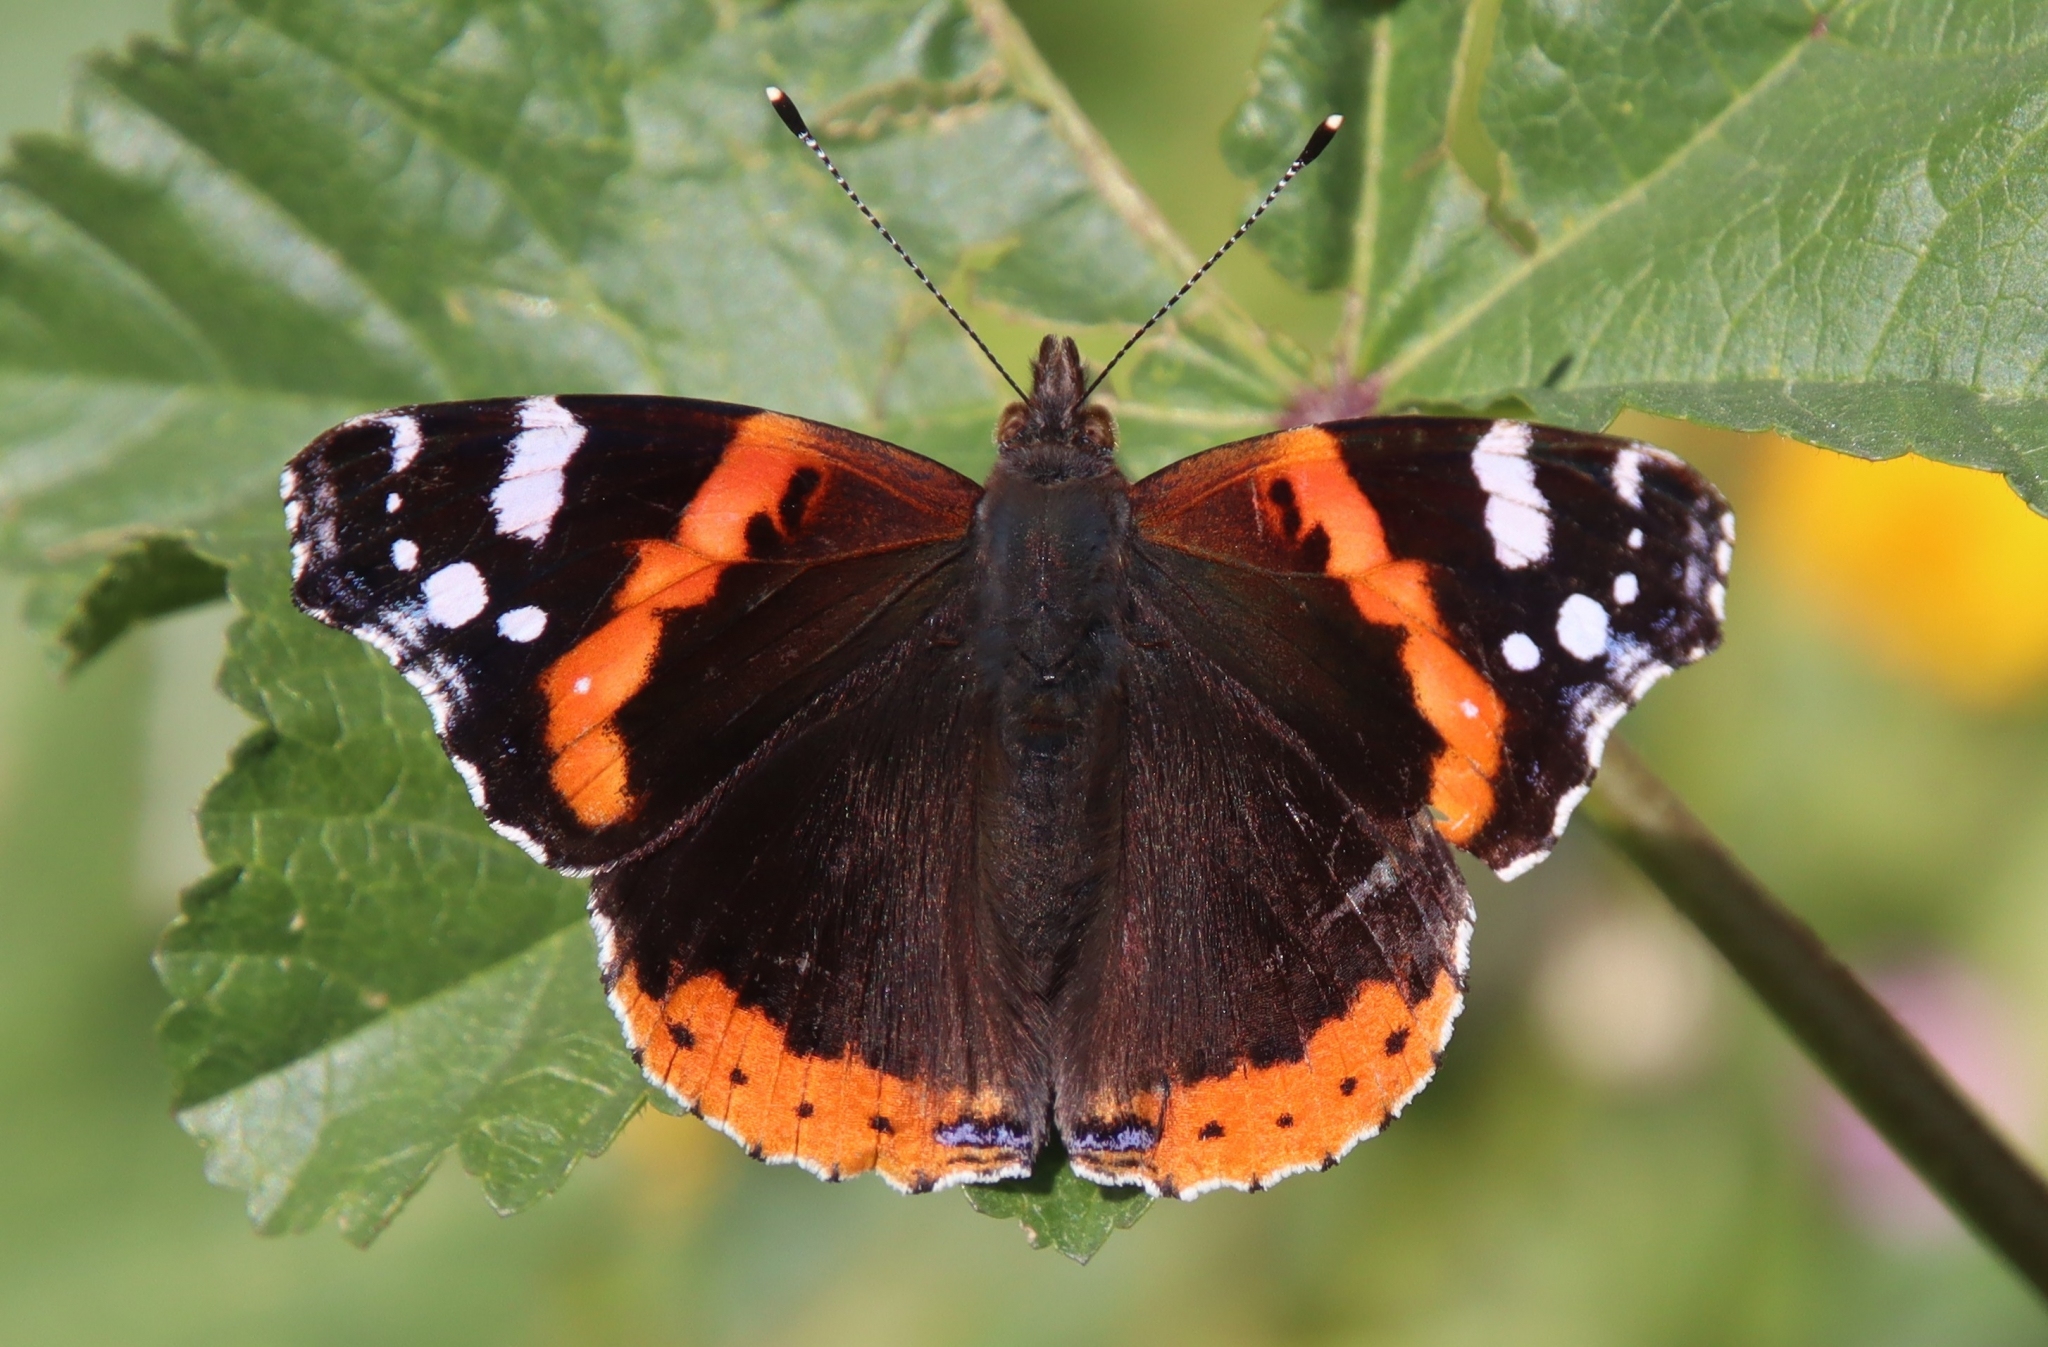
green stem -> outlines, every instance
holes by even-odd
[[[1627,746],[1615,742],[1584,809],[1603,834],[1634,861],[1716,948],[1842,1092],[1944,1201],[2048,1299],[2048,1185],[1972,1106],[1922,1048],[1803,922],[1777,902]]]

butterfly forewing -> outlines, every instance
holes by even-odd
[[[1642,444],[1515,422],[1393,417],[1300,428],[1223,447],[1167,468],[1133,488],[1142,562],[1157,576],[1164,606],[1369,802],[1376,788],[1392,807],[1434,809],[1441,832],[1511,878],[1547,854],[1592,777],[1611,726],[1660,677],[1717,646],[1734,525],[1724,502],[1701,477],[1669,455]]]
[[[558,868],[593,871],[659,841],[801,707],[859,662],[862,632],[882,644],[921,615],[898,601],[959,549],[979,488],[936,463],[852,433],[756,409],[679,399],[611,396],[502,400],[401,409],[349,422],[307,447],[287,470],[282,484],[293,535],[295,600],[313,615],[375,643],[426,696],[450,755],[494,825]]]

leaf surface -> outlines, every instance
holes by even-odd
[[[1782,428],[1818,444],[1871,457],[1906,451],[2001,471],[2037,509],[2048,499],[2048,445],[2039,434],[2048,387],[2048,234],[2043,233],[2048,18],[2035,7],[1980,0],[1932,9],[1905,1],[1837,5],[1825,15],[1799,0],[1733,6],[1717,0],[1617,0],[1588,7],[1482,0],[1463,9],[1409,4],[1382,11],[1332,0],[1284,7],[1245,114],[1331,84],[1336,74],[1311,62],[1275,63],[1317,24],[1350,23],[1368,54],[1364,134],[1347,147],[1365,178],[1349,222],[1348,273],[1350,327],[1340,346],[1356,376],[1376,375],[1391,402],[1478,402],[1519,389],[1547,415],[1589,427],[1619,405],[1746,428]],[[1325,221],[1318,246],[1335,253],[1346,241]],[[1267,246],[1295,249],[1283,227]]]
[[[260,723],[200,809],[201,832],[216,873],[190,890],[158,950],[158,970],[175,1000],[161,1027],[180,1123],[206,1147],[209,1177],[248,1190],[251,1216],[263,1231],[303,1230],[330,1214],[355,1242],[372,1239],[453,1145],[500,1210],[516,1210],[554,1188],[579,1155],[603,1149],[645,1094],[596,982],[583,885],[542,869],[488,829],[449,768],[419,697],[367,646],[305,620],[290,604],[288,574],[275,543],[281,527],[266,506],[201,545],[226,556],[229,587],[243,614],[233,627],[223,689]]]

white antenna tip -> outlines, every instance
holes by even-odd
[[[1345,120],[1344,116],[1340,114],[1332,114],[1325,118],[1323,124],[1330,132],[1334,132],[1341,128]]]

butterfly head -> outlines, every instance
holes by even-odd
[[[1033,362],[1033,389],[1026,401],[1010,404],[1000,416],[995,433],[999,452],[1005,459],[1062,461],[1070,475],[1113,470],[1117,431],[1109,410],[1089,402],[1079,351],[1071,338],[1046,335]]]

